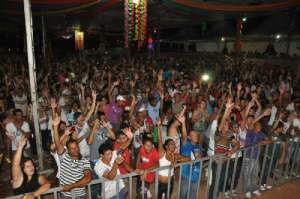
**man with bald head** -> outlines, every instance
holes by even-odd
[[[200,163],[198,162],[199,163],[194,163],[192,166],[192,171],[190,176],[190,166],[185,164],[182,168],[181,177],[181,189],[180,198],[187,198],[188,188],[189,181],[191,181],[189,194],[189,198],[196,198],[198,181],[199,179],[200,167]],[[200,140],[200,136],[198,132],[196,131],[191,131],[190,130],[189,135],[182,134],[182,138],[181,155],[188,157],[192,160],[200,159],[201,157],[201,152],[202,150],[199,142]]]

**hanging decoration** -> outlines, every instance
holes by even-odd
[[[147,0],[125,0],[124,3],[124,28],[125,48],[128,48],[131,41],[137,41],[139,49],[141,47],[142,47],[147,37]]]
[[[129,20],[128,22],[129,17],[129,13],[128,11],[129,9],[127,5],[128,5],[128,1],[130,0],[124,0],[124,40],[125,48],[129,48],[129,41],[128,26]]]
[[[79,50],[79,51],[84,49],[84,32],[77,30],[75,30],[75,49],[78,50]]]

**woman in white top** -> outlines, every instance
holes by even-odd
[[[113,150],[113,146],[111,142],[109,141],[105,141],[99,148],[100,158],[97,162],[94,168],[94,170],[100,179],[104,179],[109,181],[105,181],[105,185],[104,190],[105,194],[106,195],[101,197],[109,199],[114,199],[118,198],[121,199],[125,199],[125,194],[124,190],[123,190],[125,186],[123,181],[122,179],[118,180],[114,180],[116,176],[120,175],[120,173],[119,168],[118,170],[119,165],[124,165],[125,167],[129,167],[125,161],[123,160],[122,156],[117,154],[117,151]]]
[[[178,154],[180,153],[180,132],[179,134],[178,129],[181,125],[181,130],[183,134],[184,132],[182,131],[186,131],[185,119],[185,115],[186,107],[185,105],[180,113],[175,115],[175,119],[174,120],[171,124],[168,130],[168,138],[172,138],[175,143],[175,153]]]
[[[174,175],[174,168],[176,164],[176,162],[180,162],[189,161],[190,159],[181,155],[177,153],[175,153],[176,148],[176,144],[174,140],[170,138],[166,140],[164,144],[163,145],[161,127],[161,122],[160,118],[157,119],[158,137],[158,146],[160,159],[159,160],[159,165],[160,167],[171,166],[171,168],[169,169],[164,169],[159,171],[159,186],[158,199],[162,198],[163,194],[165,194],[165,198],[167,197],[168,189],[168,184],[169,178],[173,178],[171,180],[170,187],[170,191],[169,193],[171,197],[173,187]]]

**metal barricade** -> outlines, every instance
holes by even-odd
[[[161,185],[159,181],[159,171],[164,170],[168,170],[168,176],[167,189],[164,195],[164,199],[175,198],[182,199],[186,198],[191,199],[197,198],[214,199],[227,197],[234,198],[233,190],[238,189],[237,196],[245,193],[244,187],[247,183],[248,178],[254,177],[257,183],[254,185],[258,190],[263,184],[278,185],[278,178],[283,183],[289,180],[299,177],[300,165],[300,142],[296,139],[290,139],[287,144],[287,151],[285,160],[283,165],[279,165],[278,149],[283,143],[277,142],[267,145],[257,145],[239,150],[229,157],[224,154],[214,155],[216,156],[202,158],[198,160],[176,164],[174,171],[174,176],[171,176],[171,167],[167,166],[157,168],[152,171],[155,172],[155,179],[149,190],[153,199],[159,199]],[[115,177],[116,185],[116,198],[122,198],[120,194],[120,185],[119,180],[126,181],[127,198],[136,198],[140,193],[136,192],[136,182],[139,174],[133,172],[125,175]],[[98,194],[102,199],[106,199],[105,186],[109,181],[104,179],[96,179],[87,185],[86,190],[88,199],[93,199],[96,197],[92,195],[92,185],[101,185],[101,190]],[[51,189],[38,198],[44,198],[50,196],[55,199],[60,198],[60,187],[56,187]],[[257,174],[249,173],[253,176],[241,175],[250,172],[245,170],[250,168],[249,163],[259,167]],[[145,198],[145,182],[142,182],[141,188],[143,193],[139,198]],[[22,198],[22,195],[5,198],[8,199],[17,199]],[[173,183],[173,190],[170,189]],[[73,198],[76,198],[73,193]]]

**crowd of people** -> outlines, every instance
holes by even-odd
[[[175,184],[180,177],[181,184],[180,198],[197,198],[201,166],[198,161],[191,166],[183,165],[179,176],[176,163],[193,161],[222,154],[219,158],[213,160],[207,176],[211,176],[208,198],[213,199],[215,190],[221,193],[225,184],[225,197],[235,196],[238,183],[243,180],[245,197],[250,198],[254,195],[261,195],[260,191],[273,188],[267,184],[267,174],[270,167],[273,175],[274,165],[284,166],[289,164],[288,154],[295,150],[295,146],[287,143],[291,141],[299,142],[300,129],[299,83],[297,73],[289,67],[280,67],[267,64],[259,64],[241,59],[235,59],[215,53],[189,56],[163,57],[158,61],[144,57],[128,59],[114,59],[107,56],[95,55],[78,60],[74,58],[63,62],[57,62],[48,68],[38,69],[37,77],[39,125],[44,152],[51,154],[57,166],[57,179],[61,188],[60,198],[86,198],[87,191],[85,186],[94,179],[107,179],[103,191],[99,185],[91,185],[92,198],[105,194],[105,198],[128,198],[128,181],[120,179],[115,180],[116,176],[136,172],[136,194],[138,198],[150,198],[155,194],[151,192],[156,176],[152,169],[167,166],[172,168],[158,171],[158,198],[167,198],[168,190],[172,193]],[[35,146],[29,84],[24,60],[20,58],[3,63],[2,81],[0,86],[1,138],[5,145],[0,160],[12,164],[12,186],[15,194],[26,194],[27,198],[36,198],[51,187],[46,177],[39,175],[33,159]],[[262,152],[258,148],[242,151],[248,147],[259,145],[269,153],[273,154],[272,147],[265,148],[269,144],[275,144],[275,155],[266,159],[267,165],[262,169]],[[238,159],[234,177],[232,174],[236,157]],[[225,177],[227,160],[229,163],[229,175]],[[259,177],[263,177],[260,188],[257,182]],[[221,170],[217,181],[217,171],[220,166]],[[205,72],[207,78],[201,78]]]

